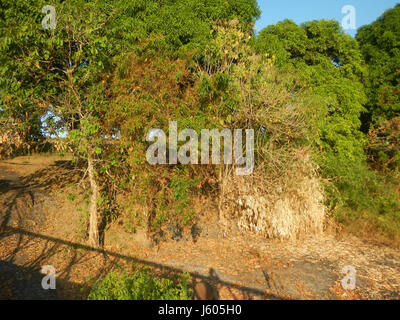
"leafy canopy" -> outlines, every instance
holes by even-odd
[[[372,126],[376,126],[380,124],[384,121],[400,115],[400,3],[393,8],[388,10],[373,23],[360,28],[356,37],[360,44],[362,52],[369,69],[369,81],[366,83],[369,101],[368,106]]]
[[[364,108],[366,98],[362,82],[366,75],[366,71],[362,56],[357,42],[348,35],[344,33],[337,21],[329,20],[321,20],[308,22],[298,25],[288,19],[263,29],[253,44],[257,52],[270,54],[281,68],[290,70],[300,76],[302,84],[310,88],[314,95],[318,95],[323,102],[324,110],[321,115],[320,138],[316,141],[318,145],[325,149],[349,158],[362,157],[363,138],[359,130],[361,124],[359,117]]]

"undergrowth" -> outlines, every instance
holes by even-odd
[[[192,290],[188,284],[189,278],[188,274],[170,279],[157,277],[150,269],[140,269],[130,275],[125,272],[121,273],[111,272],[93,286],[88,296],[88,300],[191,300],[192,294]]]

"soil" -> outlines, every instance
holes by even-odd
[[[0,299],[85,299],[94,280],[117,268],[130,269],[134,266],[146,266],[165,276],[171,273],[189,272],[194,282],[205,281],[213,287],[217,299],[400,299],[400,252],[394,248],[369,241],[365,241],[347,234],[330,234],[293,241],[279,241],[236,233],[226,237],[220,233],[215,215],[203,215],[199,224],[193,228],[191,234],[172,235],[155,244],[147,239],[141,231],[132,234],[117,223],[112,224],[105,233],[104,249],[98,250],[88,246],[82,226],[82,208],[71,200],[71,195],[81,181],[83,173],[75,170],[69,160],[53,156],[30,156],[0,162]],[[56,290],[44,290],[41,283],[44,276],[41,272],[42,266],[52,265],[56,270]],[[341,270],[346,266],[352,266],[356,273],[355,290],[343,289],[342,280],[346,275]]]

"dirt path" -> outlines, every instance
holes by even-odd
[[[77,176],[71,176],[63,161],[57,158],[27,157],[15,159],[11,162],[0,161],[0,299],[76,299],[85,298],[87,294],[87,284],[92,278],[104,275],[112,268],[129,268],[134,264],[153,267],[161,273],[184,271],[190,272],[194,278],[207,280],[215,286],[219,299],[400,299],[400,254],[398,250],[365,242],[350,236],[337,237],[326,235],[322,237],[289,242],[282,242],[253,237],[238,236],[227,238],[220,237],[215,221],[201,227],[201,236],[195,242],[190,238],[165,242],[156,247],[144,244],[139,238],[121,229],[110,230],[106,235],[107,240],[103,251],[88,247],[85,240],[77,237],[77,223],[81,214],[66,199],[67,195],[63,191],[71,183],[77,183]],[[57,271],[57,290],[43,290],[40,285],[44,275],[39,272],[44,265],[53,265]],[[356,273],[356,290],[344,290],[340,281],[346,276],[340,272],[344,266],[352,266]]]
[[[209,239],[202,239],[195,245],[187,243],[165,245],[151,260],[201,274],[205,276],[210,274],[210,269],[215,276],[224,281],[234,283],[264,292],[271,298],[320,299],[400,299],[400,256],[398,252],[386,247],[378,247],[374,245],[369,245],[355,238],[340,239],[326,236],[316,239],[306,239],[302,241],[286,242],[267,241],[255,237],[248,239],[241,237],[215,240]],[[348,291],[343,289],[341,281],[346,275],[340,272],[344,266],[352,266],[356,273],[355,281],[356,289]],[[230,294],[234,297],[241,297],[240,292],[234,291]]]
[[[0,165],[0,247],[19,248],[21,244],[22,239],[12,239],[8,235],[9,228],[23,229],[33,231],[39,228],[45,218],[42,208],[42,204],[46,200],[44,194],[29,185],[24,183],[18,173],[10,168],[5,162]],[[41,281],[44,275],[40,273],[37,265],[33,264],[29,257],[24,251],[14,250],[7,257],[3,257],[0,261],[0,298],[5,299],[53,299],[57,298],[56,291],[42,290]]]

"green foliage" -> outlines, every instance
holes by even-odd
[[[56,30],[44,30],[40,22],[44,16],[41,12],[41,8],[48,3],[44,1],[3,1],[1,10],[6,19],[1,21],[0,27],[2,35],[0,48],[1,64],[1,86],[4,92],[5,99],[1,99],[6,113],[13,118],[19,118],[24,114],[26,123],[36,130],[40,129],[39,117],[44,114],[50,103],[54,106],[55,112],[59,112],[64,120],[77,113],[77,106],[83,104],[75,97],[93,91],[92,84],[98,81],[98,76],[103,72],[108,60],[105,52],[113,45],[106,41],[104,29],[99,30],[98,26],[103,24],[107,19],[110,7],[99,2],[88,2],[78,0],[58,3],[52,3],[56,6],[57,22]],[[84,67],[79,67],[86,61],[97,61]],[[71,83],[75,85],[75,93],[68,89]],[[86,29],[89,24],[94,29]],[[80,92],[76,92],[77,86]],[[91,107],[87,106],[88,112]]]
[[[397,199],[396,188],[399,185],[395,178],[380,175],[379,173],[370,169],[364,160],[358,159],[350,162],[347,158],[339,157],[334,154],[324,154],[323,164],[326,176],[330,177],[330,182],[326,183],[326,189],[329,209],[331,210],[338,221],[351,227],[354,226],[356,233],[362,233],[367,223],[368,229],[381,234],[388,238],[394,239],[399,237],[400,233],[400,206]]]
[[[271,25],[261,30],[256,38],[253,42],[253,45],[258,53],[268,53],[275,58],[274,59],[278,66],[282,66],[288,63],[289,59],[295,59],[298,57],[304,56],[306,52],[307,44],[308,39],[305,30],[292,21],[290,20],[283,20],[285,21],[279,22],[275,25]]]
[[[256,55],[249,44],[251,37],[249,33],[243,31],[238,21],[214,24],[215,35],[202,52],[198,52],[185,59],[175,59],[162,55],[154,56],[152,52],[144,50],[139,53],[127,54],[117,58],[116,62],[120,67],[115,73],[112,80],[112,104],[107,119],[111,126],[118,126],[121,131],[120,145],[126,155],[125,166],[120,175],[133,177],[127,181],[126,190],[135,196],[136,200],[149,210],[147,225],[153,228],[160,228],[167,222],[179,225],[190,223],[195,216],[191,205],[192,196],[202,191],[196,187],[217,176],[220,168],[201,166],[186,166],[184,170],[180,165],[151,166],[146,161],[145,156],[148,143],[144,139],[151,128],[159,128],[168,133],[170,119],[177,121],[179,129],[192,128],[200,135],[201,129],[232,128],[255,129],[257,137],[257,165],[274,173],[276,177],[288,171],[298,159],[293,155],[309,143],[315,121],[311,106],[314,100],[306,91],[298,89],[291,95],[291,91],[296,85],[296,78],[287,72],[281,74],[274,68],[272,59]]]
[[[260,153],[272,141],[285,148],[289,149],[288,144],[294,147],[307,144],[311,129],[315,125],[310,104],[314,97],[310,97],[309,92],[299,85],[297,76],[283,70],[276,69],[272,58],[268,55],[257,55],[250,45],[251,39],[250,34],[242,31],[237,24],[231,23],[227,25],[216,25],[216,38],[206,48],[202,56],[196,58],[201,69],[199,76],[200,80],[199,93],[201,103],[208,105],[209,111],[218,119],[217,123],[230,128],[250,128],[257,131],[257,137],[261,139],[258,143]],[[308,117],[307,123],[303,120]],[[264,134],[259,134],[260,130]]]
[[[158,278],[148,269],[140,269],[132,275],[129,275],[125,273],[119,274],[111,272],[104,278],[97,282],[92,288],[88,298],[90,300],[190,300],[192,296],[192,291],[188,284],[189,279],[189,275],[186,274],[173,280],[162,278]]]
[[[41,23],[44,16],[41,12],[42,7],[49,4],[44,1],[18,1],[4,0],[0,6],[0,62],[0,78],[2,118],[9,117],[20,119],[22,129],[36,130],[36,135],[40,137],[40,118],[51,104],[51,111],[62,119],[57,125],[69,130],[67,139],[59,140],[69,147],[77,157],[94,159],[99,175],[95,178],[101,181],[106,202],[98,205],[109,211],[109,203],[116,193],[116,188],[112,187],[115,177],[119,177],[118,186],[126,189],[132,181],[123,177],[129,167],[143,165],[145,152],[144,135],[153,126],[166,128],[165,111],[170,109],[172,118],[184,120],[183,125],[194,128],[204,128],[208,120],[200,115],[193,107],[193,98],[189,92],[183,97],[173,98],[170,92],[179,92],[190,86],[191,80],[179,64],[169,64],[169,60],[157,59],[151,64],[141,61],[145,77],[138,76],[136,87],[143,87],[142,94],[137,96],[137,101],[109,101],[119,95],[118,91],[110,87],[109,79],[115,71],[122,79],[127,70],[125,64],[130,60],[123,56],[125,52],[135,52],[149,58],[162,52],[177,57],[207,44],[213,37],[211,21],[237,19],[244,29],[250,29],[260,12],[256,0],[171,1],[141,0],[127,1],[117,0],[105,2],[98,0],[89,1],[79,0],[52,2],[56,9],[57,27],[53,30],[43,30]],[[194,214],[189,208],[188,195],[181,188],[183,181],[178,179],[171,183],[178,192],[170,193],[164,189],[160,192],[149,187],[146,191],[150,196],[138,196],[149,201],[154,197],[160,205],[156,210],[155,222],[160,225],[165,219],[165,208],[170,208],[176,203],[176,210],[182,213],[184,222],[190,221]],[[144,186],[158,185],[156,174],[145,170],[138,170],[138,175]],[[110,137],[119,131],[127,139],[119,144],[103,137]],[[163,73],[171,76],[172,84],[161,77]],[[134,146],[131,137],[142,137]],[[152,118],[158,108],[158,119]],[[161,86],[153,86],[156,79]],[[31,131],[24,136],[33,136]],[[124,89],[122,81],[119,90]],[[119,106],[114,110],[114,102]]]
[[[399,176],[400,166],[400,117],[393,117],[395,118],[382,122],[375,130],[371,130],[369,134],[370,135],[370,139],[368,147],[369,159],[374,167],[381,171],[394,176]]]
[[[29,131],[26,136],[40,137],[40,117],[51,103],[55,112],[60,115],[66,127],[71,128],[70,137],[72,144],[81,155],[93,152],[99,156],[101,141],[95,137],[105,133],[100,120],[105,105],[104,86],[100,84],[111,65],[111,58],[119,54],[139,47],[140,42],[154,37],[158,40],[152,42],[155,52],[159,52],[162,47],[172,55],[186,47],[190,50],[204,46],[212,37],[210,21],[237,18],[245,27],[249,27],[260,14],[256,0],[171,1],[141,0],[128,1],[121,0],[105,1],[93,0],[53,1],[56,11],[57,26],[55,30],[43,30],[41,23],[44,16],[41,12],[42,6],[50,4],[45,1],[4,0],[0,6],[0,66],[0,87],[2,91],[0,106],[3,110],[1,115],[23,120],[20,129]],[[77,114],[81,119],[83,115],[89,123],[82,122],[80,126],[76,127]],[[87,144],[89,140],[92,147],[87,150]]]
[[[152,128],[160,128],[167,132],[170,119],[178,121],[179,128],[194,128],[199,134],[201,129],[246,128],[256,129],[256,165],[262,180],[280,179],[300,162],[299,154],[312,147],[322,176],[332,181],[327,187],[331,208],[342,208],[348,217],[368,212],[386,221],[396,221],[394,194],[390,183],[368,169],[367,158],[374,161],[374,167],[384,172],[388,168],[397,174],[400,160],[398,118],[400,111],[400,5],[386,12],[375,22],[360,29],[356,40],[344,33],[337,21],[327,20],[313,21],[298,25],[288,19],[267,27],[255,38],[251,27],[260,13],[256,0],[76,0],[47,2],[43,0],[3,0],[0,4],[0,140],[14,140],[10,148],[0,149],[0,154],[11,154],[16,150],[31,151],[24,140],[36,141],[42,138],[40,117],[48,110],[61,117],[61,121],[50,120],[51,129],[62,127],[68,131],[68,138],[56,140],[64,145],[61,150],[72,150],[77,158],[93,159],[97,170],[95,179],[100,181],[100,198],[97,204],[103,210],[107,223],[115,217],[116,207],[114,199],[120,190],[130,193],[131,199],[149,211],[137,210],[128,228],[135,230],[135,218],[142,223],[139,211],[151,220],[144,223],[158,229],[168,221],[178,224],[190,223],[194,217],[190,197],[207,181],[211,181],[222,169],[169,166],[152,167],[146,163],[146,133]],[[57,26],[55,30],[43,30],[41,7],[49,4],[56,6]],[[371,129],[369,139],[360,129],[362,116],[364,129]],[[363,150],[368,143],[368,157]]]
[[[375,172],[369,169],[365,162],[359,159],[354,161],[349,161],[345,158],[340,158],[335,155],[327,154],[323,160],[328,176],[334,177],[335,187],[328,190],[331,192],[330,200],[336,199],[330,203],[331,208],[344,205],[356,211],[361,209],[375,211],[384,214],[390,211],[388,207],[381,202],[381,199],[384,203],[389,198],[393,199],[391,208],[394,212],[400,208],[396,203],[394,194],[389,185],[394,182],[389,180],[385,181],[385,179]],[[340,194],[336,194],[337,190]]]
[[[373,27],[369,26],[361,29],[357,37],[361,45],[341,30],[337,21],[323,20],[307,22],[299,26],[290,20],[286,20],[264,29],[252,43],[258,53],[268,53],[282,70],[294,72],[299,75],[301,84],[307,86],[315,99],[314,109],[317,114],[317,135],[314,136],[315,160],[320,166],[322,176],[331,182],[326,184],[327,200],[330,209],[334,210],[336,217],[343,222],[352,223],[358,219],[365,220],[382,231],[394,234],[400,230],[398,214],[400,208],[396,199],[395,183],[373,171],[368,166],[365,151],[369,138],[361,131],[361,116],[365,116],[367,96],[376,97],[376,93],[366,90],[364,84],[368,81],[367,62],[373,82],[380,83],[389,70],[394,71],[395,57],[390,66],[382,68],[382,63],[387,63],[385,52],[375,50],[372,58],[372,46],[378,46],[378,39],[383,33],[381,25],[387,22],[387,29],[396,32],[400,19],[395,19],[395,13],[391,11],[386,17],[375,22],[376,30],[372,31]],[[394,135],[382,139],[382,133],[376,133],[374,143],[379,148],[388,141],[394,141]],[[384,90],[388,93],[393,93],[392,87]],[[379,77],[372,74],[377,71],[382,72]],[[392,46],[391,53],[393,57],[395,50]],[[390,112],[385,111],[385,116],[390,116]],[[394,80],[389,77],[388,81]]]
[[[202,47],[211,39],[211,30],[210,21],[216,21],[220,20],[227,21],[237,18],[245,27],[249,27],[259,15],[260,11],[256,0],[186,0],[179,0],[175,1],[165,0],[160,1],[152,0],[136,0],[134,1],[116,1],[123,11],[122,20],[119,18],[115,33],[123,33],[122,37],[128,36],[134,39],[151,37],[153,35],[163,35],[163,39],[164,45],[160,44],[164,49],[171,53],[179,48],[185,48],[189,50]],[[129,30],[130,35],[124,34]]]
[[[400,117],[400,3],[392,9],[388,10],[374,22],[359,29],[356,37],[361,46],[364,57],[368,65],[369,73],[369,80],[366,84],[369,100],[367,106],[368,111],[364,117],[364,126],[366,130],[370,128],[370,140],[368,152],[373,165],[385,170],[391,170],[398,171],[400,167],[398,155],[399,153],[398,127],[396,117]]]
[[[120,181],[124,181],[125,192],[129,192],[133,202],[146,208],[137,210],[138,215],[134,220],[140,221],[145,217],[144,225],[156,229],[160,228],[168,221],[178,224],[185,224],[190,222],[194,217],[191,205],[191,197],[194,191],[195,180],[192,169],[181,170],[176,166],[150,166],[146,160],[146,150],[149,144],[145,140],[147,134],[151,128],[160,128],[168,132],[169,125],[168,121],[172,119],[178,121],[179,129],[190,127],[199,130],[205,127],[208,119],[205,113],[195,107],[196,100],[191,77],[185,60],[174,60],[162,55],[155,57],[146,50],[142,55],[130,54],[119,57],[117,62],[125,70],[117,70],[112,80],[112,88],[113,100],[106,118],[108,126],[120,128],[121,138],[119,142],[119,149],[115,150],[114,155],[121,153],[118,157],[122,160],[113,171]],[[148,209],[150,214],[146,215]]]
[[[187,170],[180,170],[178,167],[175,171],[175,175],[170,180],[169,186],[172,192],[172,197],[174,201],[173,207],[175,211],[175,215],[181,215],[183,224],[186,224],[191,221],[194,216],[195,215],[190,203],[190,197],[194,189],[199,182],[199,178],[190,178]]]
[[[360,44],[365,60],[368,65],[369,73],[369,80],[366,84],[369,99],[368,106],[368,110],[370,122],[369,125],[375,127],[384,121],[400,115],[400,3],[393,8],[388,10],[372,24],[361,27],[358,32],[356,37]]]
[[[302,85],[310,87],[311,93],[319,97],[323,107],[320,111],[319,137],[315,142],[317,146],[344,156],[354,159],[360,157],[363,153],[363,147],[366,141],[359,130],[361,125],[359,118],[361,113],[364,109],[363,105],[366,99],[362,82],[366,74],[365,66],[357,42],[341,30],[338,22],[331,20],[321,20],[308,22],[299,26],[289,20],[285,20],[262,30],[254,44],[255,49],[260,53],[269,53],[281,68],[291,70],[298,74]]]

